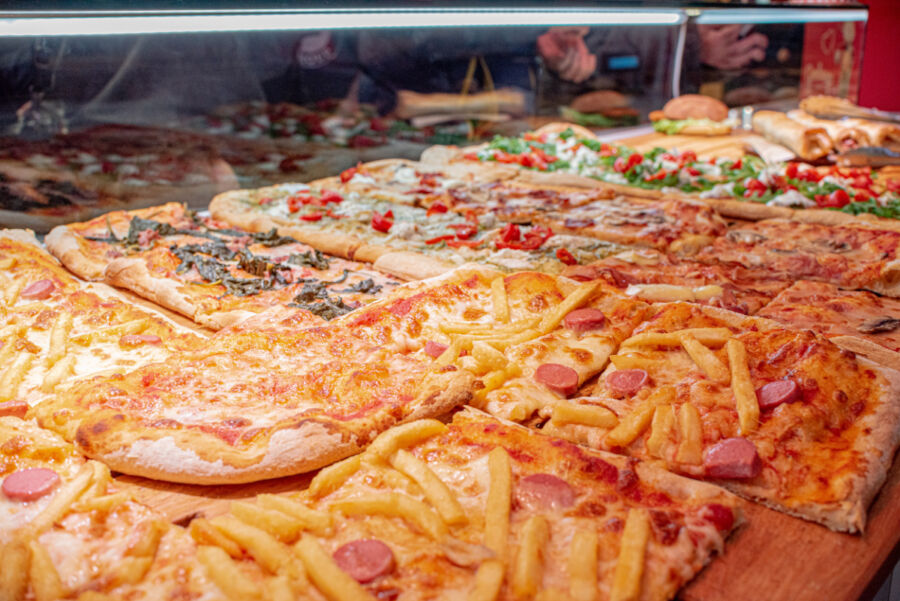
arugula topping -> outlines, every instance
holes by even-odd
[[[879,217],[887,218],[900,219],[900,200],[896,199],[889,200],[883,206],[873,199],[866,200],[868,201],[852,202],[841,208],[834,208],[831,210],[837,210],[854,215],[865,213],[873,214]]]

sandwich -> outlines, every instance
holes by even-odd
[[[694,94],[687,94],[675,98],[666,103],[662,110],[651,112],[649,116],[656,131],[670,135],[680,134],[691,135],[703,135],[708,136],[729,134],[734,123],[728,119],[728,107],[720,101],[707,96]]]
[[[560,107],[560,113],[563,118],[579,125],[598,128],[607,127],[617,127],[637,124],[639,114],[637,110],[630,106],[629,99],[621,93],[611,90],[599,90],[577,96],[568,106]]]

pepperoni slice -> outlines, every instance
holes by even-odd
[[[585,332],[601,328],[607,319],[601,310],[593,308],[583,308],[572,311],[566,315],[563,321],[564,326],[579,335]]]
[[[565,481],[555,475],[544,473],[536,473],[523,478],[516,486],[516,499],[522,506],[534,510],[541,510],[564,509],[575,505],[576,491]]]
[[[577,391],[579,382],[578,373],[570,367],[564,365],[553,363],[547,363],[539,366],[536,371],[534,377],[536,381],[546,386],[551,390],[565,396],[569,396]]]
[[[720,504],[712,503],[704,506],[702,510],[702,516],[711,523],[721,532],[729,532],[734,524],[734,513],[730,508]]]
[[[336,550],[333,555],[334,560],[341,569],[360,583],[367,583],[381,576],[391,573],[395,567],[395,561],[393,551],[386,544],[376,539],[361,539],[347,543]]]
[[[162,341],[160,337],[155,335],[133,334],[129,334],[121,337],[119,341],[120,346],[130,346],[134,347],[146,344],[154,344],[152,345],[160,344]]]
[[[705,470],[707,476],[715,478],[731,478],[740,479],[757,477],[761,470],[761,462],[754,444],[745,438],[735,437],[722,440],[709,449],[704,460]]]
[[[642,369],[622,369],[611,372],[605,379],[607,386],[614,395],[621,396],[632,396],[647,384],[649,377],[647,372]]]
[[[0,417],[12,416],[20,418],[24,418],[28,409],[28,405],[23,401],[9,401],[7,402],[0,403]]]
[[[32,300],[45,300],[52,294],[55,289],[55,285],[53,281],[48,279],[44,279],[32,283],[25,287],[20,294],[21,298]]]
[[[58,474],[53,470],[45,468],[29,468],[12,473],[4,479],[1,489],[7,498],[22,501],[33,501],[47,494],[55,488],[60,481]]]
[[[431,357],[436,358],[440,356],[448,347],[448,345],[429,340],[425,343],[424,352]]]
[[[795,381],[790,379],[786,379],[768,383],[756,390],[759,407],[764,410],[773,408],[783,403],[791,403],[800,400],[801,392],[799,387]]]

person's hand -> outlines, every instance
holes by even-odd
[[[537,48],[547,67],[558,74],[562,79],[576,83],[580,83],[588,79],[596,71],[597,57],[589,52],[584,42],[584,36],[588,33],[589,27],[553,27],[537,39]]]
[[[700,55],[701,62],[716,68],[725,70],[742,68],[752,62],[762,61],[765,57],[765,50],[768,45],[768,38],[760,33],[753,33],[742,38],[740,36],[742,25],[699,25],[698,30],[701,44]]]

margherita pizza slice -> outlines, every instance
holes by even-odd
[[[321,471],[304,494],[279,496],[261,494],[254,503],[233,503],[229,515],[193,521],[189,530],[202,545],[221,545],[223,565],[219,587],[227,590],[229,572],[240,575],[253,568],[236,550],[279,573],[304,572],[312,585],[307,598],[354,601],[399,597],[403,599],[476,599],[490,601],[521,599],[636,599],[662,601],[669,599],[723,547],[726,536],[739,521],[739,500],[717,487],[684,479],[640,462],[574,445],[465,409],[448,426],[431,419],[400,426],[379,436],[367,451]]]
[[[0,414],[25,415],[28,403],[56,390],[68,380],[102,372],[128,370],[137,366],[164,359],[175,352],[197,349],[206,340],[156,314],[124,301],[110,288],[102,284],[86,284],[73,277],[50,255],[41,248],[31,233],[23,230],[1,230],[0,235],[0,376]]]
[[[709,263],[737,263],[747,267],[764,269],[793,280],[804,279],[828,282],[847,289],[866,289],[890,296],[900,296],[900,231],[878,229],[876,225],[860,223],[851,225],[832,226],[804,223],[781,219],[773,219],[742,225],[729,231],[695,256],[697,260]]]
[[[654,306],[655,315],[639,326],[610,359],[611,364],[586,396],[569,400],[572,407],[559,419],[549,410],[545,431],[601,448],[645,459],[659,459],[677,473],[712,480],[740,494],[790,514],[816,521],[836,530],[855,532],[864,529],[867,507],[882,484],[900,438],[900,373],[858,358],[811,331],[787,330],[775,322],[693,304],[674,303]]]
[[[900,368],[900,300],[879,296],[869,292],[842,290],[832,284],[800,280],[784,290],[759,312],[759,316],[778,321],[792,328],[807,328],[820,332],[838,345],[896,369]]]
[[[754,314],[790,285],[790,281],[763,270],[748,268],[735,264],[707,264],[647,249],[626,251],[587,265],[574,265],[564,270],[563,275],[579,281],[601,279],[622,290],[626,295],[650,302],[686,301],[724,308],[743,314]]]
[[[341,315],[369,302],[385,291],[397,285],[398,281],[362,264],[327,256],[291,238],[277,235],[275,231],[253,233],[232,229],[210,218],[201,218],[181,204],[169,204],[136,211],[111,213],[88,222],[70,224],[56,228],[47,236],[47,246],[68,267],[83,277],[97,279],[125,288],[213,329],[219,329],[275,305],[288,306],[305,312],[311,324]]]

